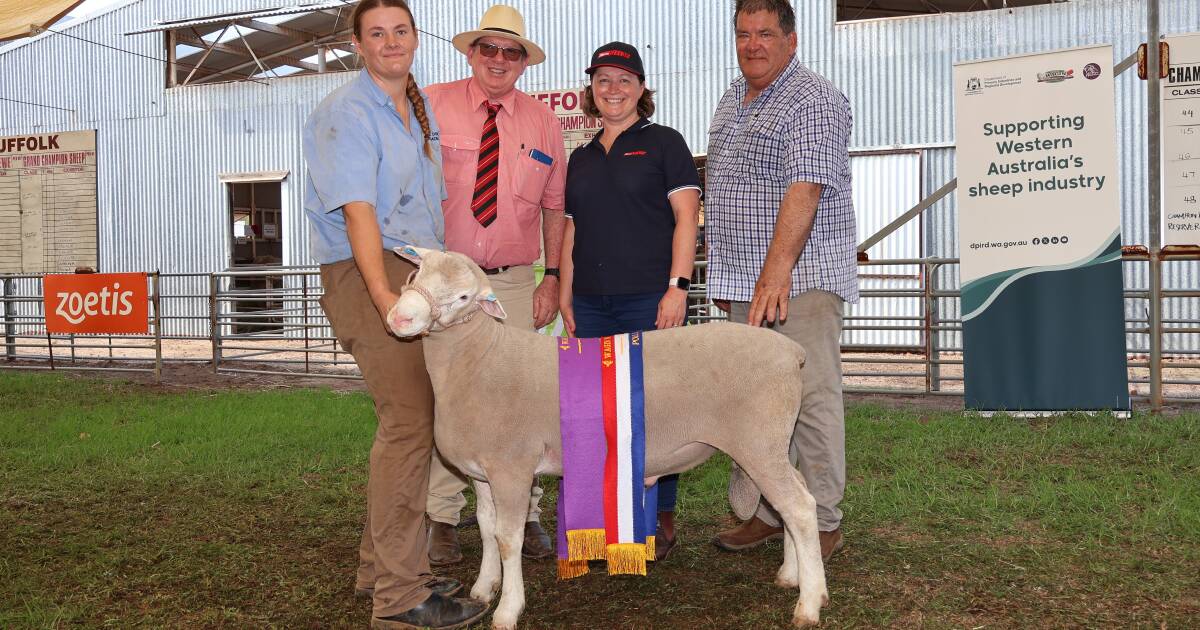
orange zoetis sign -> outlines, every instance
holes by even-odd
[[[43,288],[47,332],[52,333],[83,333],[144,334],[148,332],[148,293],[146,273],[44,275]]]

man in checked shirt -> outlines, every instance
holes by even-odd
[[[771,327],[804,346],[808,357],[802,373],[804,398],[790,446],[791,461],[799,467],[816,501],[822,554],[826,562],[842,545],[840,504],[846,483],[840,342],[844,303],[857,301],[856,231],[848,150],[852,121],[848,99],[828,81],[796,60],[795,14],[788,0],[737,0],[734,19],[737,57],[742,74],[722,97],[711,124],[706,189],[707,286],[709,297],[735,321]],[[745,523],[719,534],[712,542],[727,551],[748,549],[784,535],[780,519],[749,479],[736,467],[730,481],[730,501]]]

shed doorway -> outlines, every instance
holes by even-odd
[[[229,269],[233,271],[282,267],[283,260],[282,198],[282,181],[226,181],[229,204]],[[231,287],[241,298],[231,304],[231,310],[237,314],[231,330],[236,335],[258,336],[283,334],[283,324],[282,276],[263,274],[232,277]]]

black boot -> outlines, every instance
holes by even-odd
[[[373,618],[371,624],[372,630],[395,630],[415,628],[428,628],[436,630],[447,630],[464,627],[483,617],[487,610],[487,605],[474,600],[462,598],[448,598],[433,592],[424,602],[405,612],[383,618]]]

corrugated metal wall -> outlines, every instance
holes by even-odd
[[[98,128],[101,268],[110,271],[208,272],[226,267],[226,200],[219,173],[287,169],[291,174],[284,183],[284,264],[308,263],[307,238],[301,213],[303,173],[298,134],[307,114],[324,95],[352,77],[347,73],[164,90],[163,63],[50,33],[0,53],[0,96],[73,110],[65,111],[7,102],[0,109],[0,135]],[[922,195],[928,194],[953,177],[951,69],[954,62],[1089,44],[1113,43],[1117,61],[1134,51],[1144,27],[1144,3],[1125,0],[1079,0],[1029,8],[835,24],[835,0],[798,1],[799,59],[836,82],[852,100],[856,121],[853,148],[923,147]],[[617,38],[639,45],[647,65],[649,86],[658,90],[656,121],[680,129],[694,152],[706,153],[708,122],[719,96],[737,75],[729,3],[706,0],[508,0],[526,16],[531,36],[550,52],[548,61],[527,71],[518,87],[533,90],[579,86],[592,49]],[[122,35],[162,20],[277,7],[281,0],[134,0],[94,18],[61,27],[67,34],[160,59],[165,55],[160,34]],[[1144,84],[1128,74],[1118,79],[1118,109],[1126,243],[1146,242]],[[493,0],[413,0],[418,26],[426,32],[415,72],[422,84],[458,78],[467,74],[466,60],[442,39],[473,26]],[[932,255],[957,256],[953,198],[926,212],[924,252]],[[1200,1],[1162,0],[1163,32],[1200,31]],[[1197,265],[1167,265],[1166,287],[1199,285]],[[1127,277],[1128,286],[1146,287],[1144,267],[1134,265]],[[1167,317],[1186,315],[1173,306]],[[908,208],[898,200],[894,215]]]
[[[1082,0],[1013,9],[834,24],[834,1],[808,1],[798,13],[798,31],[812,36],[800,38],[798,57],[808,65],[831,78],[850,98],[855,114],[855,133],[852,143],[856,148],[902,146],[940,147],[925,151],[924,196],[931,193],[955,177],[953,148],[941,148],[954,143],[952,73],[953,63],[1094,44],[1113,44],[1115,64],[1134,52],[1145,37],[1145,3],[1125,0]],[[1122,216],[1125,244],[1148,243],[1146,133],[1146,86],[1131,69],[1116,79],[1118,150],[1122,179]],[[953,194],[925,213],[926,252],[933,256],[958,257],[956,215]],[[1200,3],[1193,0],[1160,0],[1161,30],[1166,34],[1200,31]],[[1164,288],[1200,287],[1200,265],[1190,262],[1164,265]],[[1196,301],[1168,300],[1164,305],[1164,318],[1200,318]],[[1148,288],[1146,264],[1126,264],[1126,287]],[[1167,349],[1200,349],[1200,340],[1193,335],[1167,337]],[[945,288],[959,288],[958,268],[948,268],[939,277]],[[1145,300],[1127,300],[1128,317],[1145,317]],[[956,317],[957,303],[945,300],[942,315]],[[961,336],[948,333],[940,341],[961,348]],[[1131,347],[1145,347],[1145,336],[1130,337]]]
[[[887,330],[845,330],[841,341],[848,345],[881,345],[915,347],[923,345],[920,330],[898,330],[897,326],[920,326],[923,297],[874,296],[872,292],[881,291],[893,292],[920,289],[921,265],[903,265],[870,265],[859,268],[861,301],[846,308],[847,327],[870,327],[887,326]],[[895,218],[895,207],[913,207],[921,198],[921,153],[913,151],[853,156],[851,160],[856,225],[860,242],[876,233]],[[868,251],[871,261],[920,258],[922,254],[921,220],[917,219],[901,227]]]

